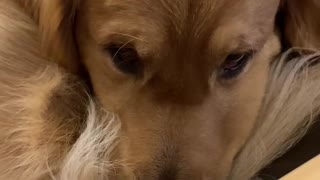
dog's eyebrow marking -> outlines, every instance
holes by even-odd
[[[146,42],[142,39],[137,37],[126,33],[122,33],[118,32],[110,31],[111,34],[120,35],[128,37],[133,39],[136,40],[144,42]]]
[[[131,43],[132,42],[138,41],[146,43],[146,42],[148,42],[143,39],[133,35],[125,33],[118,32],[112,31],[110,31],[110,32],[107,36],[102,38],[102,40],[98,40],[97,42],[100,46],[104,47],[110,44],[111,43],[124,44],[126,45]],[[119,39],[118,37],[114,38],[109,38],[117,35],[119,35],[127,38],[124,39],[122,38]]]

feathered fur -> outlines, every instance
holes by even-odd
[[[303,136],[314,122],[320,111],[320,65],[316,64],[320,59],[320,54],[317,53],[296,58],[290,60],[290,56],[293,52],[290,51],[284,54],[282,58],[274,63],[270,75],[264,102],[258,118],[258,123],[251,137],[236,159],[231,175],[231,179],[249,179],[253,177],[262,169],[268,165],[274,160],[285,153],[289,149]]]
[[[114,163],[109,159],[116,144],[120,126],[117,116],[100,109],[87,95],[85,86],[80,80],[64,71],[41,55],[38,33],[36,26],[32,20],[21,13],[18,6],[12,1],[0,1],[0,9],[7,9],[0,13],[0,39],[4,42],[0,46],[0,119],[0,179],[16,180],[23,179],[31,180],[42,179],[74,180],[79,179],[106,179],[108,175],[113,169]],[[272,68],[264,102],[258,118],[259,121],[251,137],[236,159],[230,178],[234,180],[250,179],[256,175],[258,171],[282,154],[300,139],[312,124],[320,109],[320,66],[312,62],[320,59],[320,54],[313,54],[287,61],[288,57],[286,53]]]
[[[93,101],[89,100],[84,83],[72,75],[65,72],[55,64],[51,63],[41,55],[37,31],[36,27],[32,20],[22,14],[14,2],[0,1],[0,9],[7,9],[0,13],[0,38],[4,43],[0,45],[0,126],[0,179],[16,180],[21,179],[33,180],[38,179],[61,179],[65,180],[78,179],[101,179],[107,170],[113,165],[108,160],[108,156],[111,152],[120,126],[115,116],[96,107]],[[25,46],[26,42],[30,46]]]

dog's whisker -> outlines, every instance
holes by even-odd
[[[117,51],[112,58],[112,62],[113,61],[120,51],[130,43],[135,40],[133,39],[132,39],[128,41],[121,46]]]
[[[128,34],[124,33],[116,32],[111,31],[111,34],[121,35],[124,36],[135,39],[136,40],[144,42],[144,40],[138,37]]]

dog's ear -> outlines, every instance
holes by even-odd
[[[77,72],[79,68],[78,55],[74,35],[74,30],[76,14],[77,8],[80,0],[18,0],[30,14],[33,18],[38,24],[41,36],[40,35],[41,40],[42,50],[47,56],[48,54],[51,59],[67,69],[69,71],[73,72]]]
[[[282,0],[280,11],[282,22],[281,27],[282,25],[282,31],[284,34],[283,38],[286,44],[290,47],[295,47],[316,49],[320,49],[320,0]]]
[[[39,11],[39,26],[42,33],[42,40],[43,50],[56,60],[61,65],[65,67],[69,70],[73,72],[77,71],[79,64],[77,56],[77,50],[75,40],[74,30],[75,22],[76,10],[78,6],[79,0],[42,0]]]

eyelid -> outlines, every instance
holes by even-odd
[[[247,54],[248,53],[237,53],[233,54],[230,54],[227,58],[226,60],[230,60],[229,59],[235,62],[242,60]]]
[[[223,65],[226,61],[230,60],[237,61],[235,60],[240,60],[245,56],[249,56],[247,57],[252,58],[254,56],[255,52],[254,50],[250,49],[251,50],[245,49],[247,50],[240,50],[242,51],[238,50],[229,52],[225,55],[221,64],[219,65]],[[233,56],[239,56],[239,58],[237,59],[229,59]],[[241,54],[241,58],[240,56]]]
[[[236,60],[239,60],[245,56],[249,56],[247,57],[252,58],[256,52],[255,50],[251,49],[249,50],[247,49],[245,50],[232,52],[227,55],[225,59],[225,60],[229,57],[227,56],[234,55],[243,55]]]
[[[234,45],[232,49],[231,50],[230,48],[228,53],[236,53],[241,54],[239,53],[244,53],[248,52],[247,53],[251,52],[251,54],[253,54],[258,51],[259,48],[253,44],[255,44],[255,43],[248,41],[250,40],[241,39],[241,40],[237,42],[235,46]]]
[[[231,80],[235,78],[241,74],[244,70],[252,58],[254,54],[254,50],[240,53],[234,53],[230,54],[225,58],[224,63],[219,67],[221,68],[219,72],[220,75],[219,75],[223,81],[227,80]],[[236,68],[235,69],[231,68],[225,69],[224,64],[228,65],[228,63],[240,63],[240,65]],[[238,55],[242,55],[238,57],[240,58],[234,59],[232,58],[233,55],[237,56]]]

